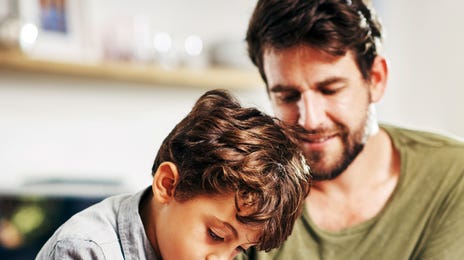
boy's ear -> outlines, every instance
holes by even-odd
[[[176,186],[178,182],[179,177],[178,170],[175,164],[171,162],[164,162],[160,164],[160,165],[154,175],[153,179],[152,188],[154,196],[154,199],[161,203],[166,203],[173,199]]]
[[[382,97],[385,91],[386,86],[388,78],[388,65],[386,60],[382,55],[377,55],[373,62],[371,70],[370,81],[370,86],[371,102],[375,103],[379,101]]]

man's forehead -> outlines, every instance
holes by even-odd
[[[341,59],[345,57],[354,59],[354,54],[352,50],[347,50],[341,55],[334,55],[316,47],[306,44],[301,44],[293,46],[286,48],[277,48],[270,46],[265,47],[263,53],[263,62],[265,63],[267,58],[271,57],[279,59],[296,59],[304,57],[306,59],[312,57],[315,59],[323,60],[327,62],[334,62]]]
[[[272,49],[268,49],[263,56],[263,63],[264,72],[268,81],[269,88],[276,84],[281,84],[285,85],[294,83],[298,83],[310,79],[315,82],[328,80],[326,78],[339,77],[344,73],[348,72],[353,73],[355,69],[359,72],[353,52],[348,52],[341,56],[335,56],[307,46],[302,47],[282,50]]]

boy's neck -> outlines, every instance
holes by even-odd
[[[139,206],[139,213],[144,227],[145,233],[156,255],[157,259],[162,259],[159,250],[157,246],[156,234],[156,230],[154,225],[156,217],[153,214],[154,210],[153,207],[155,207],[153,199],[153,192],[151,188],[142,196]]]

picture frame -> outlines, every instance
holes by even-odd
[[[36,26],[38,32],[36,40],[27,50],[23,50],[32,58],[45,58],[49,60],[74,61],[78,61],[82,59],[84,35],[85,30],[84,26],[83,7],[85,1],[79,0],[19,0],[19,15],[23,24],[32,24]]]

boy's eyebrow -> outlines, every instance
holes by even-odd
[[[236,238],[238,237],[238,233],[234,227],[229,223],[221,220],[219,218],[215,217],[215,220],[220,223],[226,227],[232,232],[234,237]]]
[[[223,221],[216,217],[214,217],[217,222],[220,223],[226,227],[232,232],[234,237],[237,238],[238,238],[238,233],[234,227],[229,223],[225,221]],[[258,244],[258,242],[250,241],[247,245],[253,246]]]

